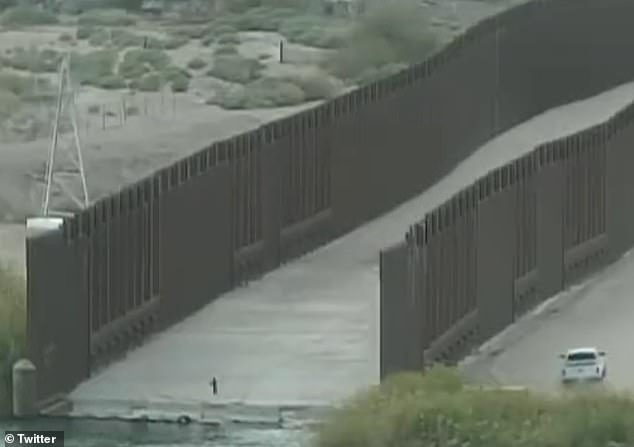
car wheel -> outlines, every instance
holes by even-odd
[[[602,372],[602,378],[605,378],[607,375],[607,368],[604,368]]]

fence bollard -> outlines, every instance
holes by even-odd
[[[279,47],[279,61],[280,63],[284,63],[284,44],[282,40],[280,40]]]
[[[30,360],[22,358],[15,362],[12,369],[12,390],[13,412],[14,416],[24,418],[37,416],[36,370],[35,366]]]

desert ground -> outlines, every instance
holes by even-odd
[[[108,75],[97,82],[73,82],[78,127],[90,200],[96,200],[214,142],[235,135],[296,111],[352,87],[356,82],[338,78],[324,69],[322,62],[338,49],[337,45],[306,46],[307,40],[271,31],[235,31],[222,37],[193,32],[194,25],[186,25],[174,19],[135,18],[135,24],[122,26],[84,25],[76,17],[60,15],[56,24],[0,27],[0,121],[2,117],[2,81],[18,75],[28,81],[29,101],[22,103],[19,111],[9,109],[0,128],[0,262],[7,262],[24,271],[24,219],[41,213],[44,174],[54,122],[57,60],[34,74],[28,63],[16,61],[38,59],[42,63],[47,50],[50,57],[72,52],[71,73],[74,78],[87,78],[102,61],[90,54],[107,51],[114,52],[119,72],[126,63],[126,53],[139,51],[139,36],[150,39],[162,55],[162,69],[176,75],[156,88],[141,85],[153,75],[146,73],[129,83],[119,86],[122,79]],[[455,1],[436,0],[419,4],[429,19],[427,25],[441,44],[477,21],[508,6],[509,2]],[[214,70],[223,54],[258,65],[256,76],[238,67],[238,78]],[[260,98],[261,92],[250,89],[263,79],[298,80],[294,87],[279,86],[278,98]],[[316,22],[341,36],[356,25],[353,19],[318,17]],[[64,114],[58,152],[73,147],[69,114]],[[279,42],[284,41],[284,62],[279,61]],[[307,85],[301,98],[297,97],[297,85]],[[72,61],[86,57],[82,67]],[[176,88],[176,81],[184,81],[187,85]],[[299,21],[295,28],[309,26]],[[146,69],[153,61],[142,61]],[[200,28],[207,24],[203,22],[194,26]],[[256,95],[260,101],[250,101]]]

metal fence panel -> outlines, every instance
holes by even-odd
[[[162,327],[168,326],[180,320],[229,289],[232,283],[232,228],[231,223],[232,209],[231,196],[227,194],[231,180],[231,171],[226,165],[212,168],[212,170],[192,178],[178,188],[167,192],[161,198],[161,292],[160,323]],[[186,266],[182,261],[187,260]]]
[[[381,279],[380,298],[380,374],[381,380],[393,372],[413,370],[423,371],[423,352],[420,343],[420,335],[416,327],[416,321],[418,313],[416,302],[410,291],[408,281],[408,247],[404,242],[380,252],[380,275]]]
[[[538,287],[540,299],[544,299],[557,293],[563,288],[563,264],[564,244],[563,240],[564,182],[564,170],[562,164],[558,163],[541,166],[538,174],[537,195],[537,243]]]
[[[68,392],[78,383],[89,376],[89,327],[90,319],[84,279],[87,275],[84,240],[76,240],[70,243],[65,239],[62,231],[52,231],[45,234],[28,238],[26,242],[26,258],[28,273],[27,300],[27,352],[37,368],[37,387],[38,399],[43,400],[48,399],[59,393]]]
[[[512,322],[514,317],[513,300],[514,290],[515,223],[517,194],[514,186],[509,188],[494,195],[480,202],[478,209],[477,270],[477,299],[480,335],[482,340],[488,339]]]
[[[607,208],[606,212],[607,218],[607,231],[609,239],[610,258],[615,259],[622,255],[625,251],[634,245],[634,175],[632,175],[632,166],[634,166],[634,153],[631,148],[634,141],[634,127],[630,127],[614,135],[609,142],[607,149]]]

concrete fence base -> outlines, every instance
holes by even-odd
[[[36,367],[29,359],[20,359],[13,365],[12,374],[12,393],[13,413],[14,417],[24,418],[37,416],[38,412],[37,406],[36,373]]]

